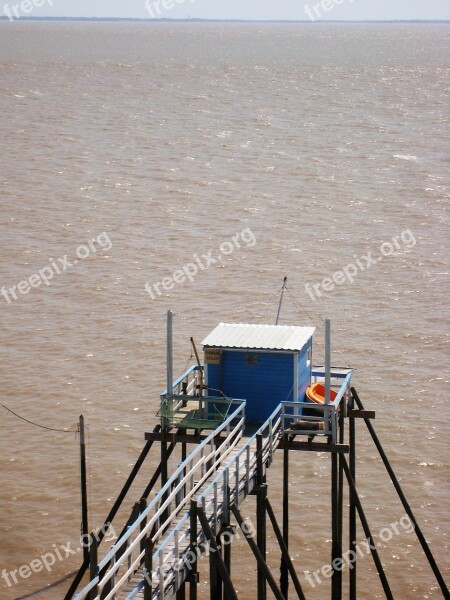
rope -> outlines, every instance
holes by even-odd
[[[11,413],[12,414],[16,417],[34,426],[45,430],[57,432],[70,433],[74,433],[74,430],[53,428],[35,423],[18,414],[3,404],[1,402],[0,404],[7,412],[7,414]]]

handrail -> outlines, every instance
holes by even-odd
[[[349,389],[350,382],[352,378],[352,372],[345,374],[336,374],[332,373],[330,378],[341,379],[345,379],[340,386],[339,391],[335,399],[331,402],[329,406],[333,406],[338,407],[347,389]],[[322,373],[318,371],[313,371],[311,376],[320,376]],[[290,402],[292,403],[281,403],[284,404],[298,404],[302,405],[307,404],[312,404],[310,403],[296,403]]]
[[[197,500],[210,515],[215,529],[222,519],[228,500],[227,491],[230,487],[232,502],[237,504],[252,490],[258,460],[255,442],[258,436],[263,436],[262,453],[263,463],[270,463],[284,427],[284,418],[295,416],[285,414],[286,405],[301,407],[302,403],[280,403],[267,420],[239,447],[245,423],[245,401],[232,401],[240,405],[220,426],[213,430],[203,442],[197,446],[179,466],[148,506],[111,549],[98,565],[99,571],[111,565],[103,576],[96,576],[73,600],[85,599],[89,591],[95,588],[99,590],[96,600],[103,596],[107,600],[112,600],[142,563],[145,553],[140,542],[151,533],[154,543],[163,535],[153,556],[153,562],[163,597],[168,587],[179,586],[179,570],[187,568],[184,556],[189,547],[189,500],[199,493]],[[334,403],[325,407],[330,418],[346,393],[351,376],[349,372],[345,377]],[[170,506],[187,483],[188,489],[172,512]],[[228,434],[217,448],[213,442],[223,430]],[[194,483],[195,473],[201,470],[201,477]],[[113,560],[122,549],[120,560]],[[113,582],[111,587],[105,588],[108,582]],[[230,456],[237,446],[239,451]],[[188,373],[195,371],[193,366]],[[179,521],[173,524],[178,515]],[[201,489],[206,481],[206,488]]]
[[[243,429],[245,421],[245,401],[233,400],[234,404],[239,404],[238,408],[200,444],[196,447],[178,467],[146,509],[141,513],[133,524],[111,549],[98,565],[100,571],[111,562],[111,560],[138,530],[139,534],[133,542],[131,546],[126,549],[121,558],[127,557],[135,546],[148,532],[159,519],[169,503],[173,484],[182,476],[178,486],[187,482],[192,475],[191,470],[195,471],[204,461],[211,460],[214,450],[206,459],[203,452],[223,430],[229,431],[230,425],[236,419],[240,418],[239,422],[224,442],[231,441],[239,429]],[[114,573],[119,569],[122,562],[118,562],[112,568],[108,570],[101,580],[97,577],[74,597],[75,600],[82,600],[86,595],[97,583],[101,589]],[[155,513],[141,532],[141,524],[155,509]],[[170,497],[161,505],[161,500],[167,493]],[[176,515],[181,509],[184,502],[177,507]],[[189,473],[184,477],[184,469]],[[193,462],[200,456],[200,461]]]
[[[263,459],[272,455],[274,447],[279,438],[282,415],[282,409],[280,404],[277,408],[262,426],[249,438],[245,442],[237,454],[220,467],[220,471],[217,475],[208,485],[197,498],[197,502],[203,504],[205,508],[215,502],[216,511],[215,519],[219,520],[218,502],[213,499],[206,503],[207,496],[214,490],[215,494],[220,490],[222,494],[222,508],[226,492],[225,485],[221,485],[224,476],[235,464],[240,471],[240,463],[247,468],[251,476],[255,475],[257,458],[255,450],[253,457],[253,461],[247,465],[247,460],[240,461],[243,455],[247,455],[248,450],[254,443],[257,437],[268,430],[270,435],[265,440],[263,446]],[[187,540],[187,532],[189,528],[189,512],[187,512],[181,520],[159,546],[153,557],[153,564],[158,565],[161,561],[157,558],[164,556],[167,547],[177,534],[186,529],[183,536],[183,540]],[[182,554],[174,555],[175,548],[161,560],[163,565],[171,560],[180,560]],[[172,583],[172,577],[164,581],[164,590],[161,591],[161,597],[164,597],[165,588]],[[239,476],[238,483],[238,489],[233,490],[238,497],[241,488]],[[184,543],[184,551],[187,551],[189,547],[189,542]],[[157,572],[161,565],[154,570]],[[227,480],[227,474],[224,479]]]
[[[166,483],[161,489],[158,494],[148,506],[141,514],[126,534],[122,537],[105,557],[99,565],[101,569],[112,557],[116,553],[115,550],[121,546],[131,535],[137,527],[149,514],[159,501],[159,497],[170,491],[170,488],[178,477],[195,457],[220,433],[243,411],[245,402],[242,402],[238,409],[220,426],[211,433],[202,443],[198,445],[178,467]]]
[[[277,408],[267,420],[257,431],[252,437],[247,440],[245,444],[241,449],[236,456],[223,466],[221,472],[216,477],[208,486],[197,499],[199,501],[208,493],[209,493],[214,484],[218,482],[223,475],[224,471],[231,468],[236,459],[241,456],[252,443],[256,440],[257,436],[262,434],[267,427],[269,426],[269,422],[274,421],[277,416],[281,413],[281,403]],[[281,423],[281,417],[280,420]]]
[[[197,365],[193,365],[183,373],[178,379],[174,381],[173,386],[173,388],[180,384],[194,371],[203,371],[205,367],[201,366],[201,367]],[[167,396],[167,388],[159,395],[162,396]]]
[[[223,444],[207,457],[203,456],[192,468],[171,492],[170,496],[166,499],[164,503],[159,505],[158,510],[144,529],[142,529],[130,545],[126,549],[121,558],[122,563],[117,562],[109,571],[102,581],[99,582],[99,588],[103,589],[106,583],[119,569],[125,558],[131,557],[133,551],[138,545],[155,523],[159,522],[159,518],[185,483],[198,468],[204,463],[210,460],[222,451],[223,448],[231,438],[236,437],[236,438],[225,452],[229,454],[241,437],[239,425],[243,424],[243,419],[240,424],[235,428],[228,438],[224,440]],[[220,457],[203,476],[202,478],[183,499],[183,504],[179,505],[176,510],[172,513],[170,518],[164,524],[159,523],[159,530],[152,536],[155,542],[158,536],[179,513],[183,507],[202,485],[217,468],[217,465],[220,461]],[[135,567],[140,564],[144,556],[144,552],[142,550],[139,555],[105,598],[107,600],[114,597],[115,593],[120,590],[122,584],[128,580],[128,576],[134,572]]]

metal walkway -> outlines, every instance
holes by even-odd
[[[264,470],[270,465],[282,431],[282,409],[281,405],[258,431],[250,437],[244,437],[245,413],[245,403],[242,403],[221,426],[216,429],[196,448],[178,468],[153,500],[97,566],[98,573],[104,572],[103,576],[97,575],[84,589],[74,596],[75,600],[90,598],[109,600],[121,600],[144,599],[143,590],[146,576],[152,580],[152,598],[161,600],[172,597],[188,576],[190,569],[190,502],[194,497],[204,512],[213,531],[218,533],[228,502],[238,506],[253,489],[255,484],[257,464],[257,436],[263,437],[262,451]],[[152,559],[153,571],[149,575],[143,566],[145,553],[145,541],[149,535],[154,548]],[[200,531],[196,542],[199,551],[206,551],[204,534]]]

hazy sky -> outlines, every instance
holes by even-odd
[[[143,18],[147,17],[182,18],[192,17],[224,19],[271,19],[306,20],[322,18],[336,20],[395,19],[450,19],[450,0],[268,0],[31,0],[34,6],[29,16],[74,16],[97,17],[126,17]],[[20,8],[21,0],[8,0],[9,7],[17,6],[22,16],[27,16]],[[0,0],[0,13],[4,11],[5,4],[4,0]],[[312,10],[308,14],[305,9],[309,6]],[[41,2],[44,6],[38,7]]]

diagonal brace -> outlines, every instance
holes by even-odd
[[[197,508],[197,515],[206,537],[210,543],[211,551],[216,563],[219,572],[224,584],[226,591],[226,597],[232,600],[238,600],[238,597],[233,585],[231,578],[221,555],[214,535],[209,524],[206,516],[202,508]]]
[[[369,543],[370,550],[387,599],[388,600],[394,600],[388,581],[386,576],[376,547],[363,509],[357,492],[356,487],[350,472],[345,456],[342,456],[342,463],[348,482],[352,496],[358,512],[365,535]]]
[[[285,600],[285,598],[279,589],[262,554],[257,545],[254,539],[247,534],[246,533],[243,526],[244,520],[238,508],[234,504],[231,509],[237,521],[239,526],[243,532],[252,551],[260,567],[263,572],[268,583],[271,588],[274,595],[277,600]]]
[[[306,600],[305,596],[302,589],[288,550],[283,538],[282,533],[277,522],[272,506],[268,498],[265,498],[265,507],[272,525],[284,559],[285,560],[294,585],[295,589],[300,600]]]

